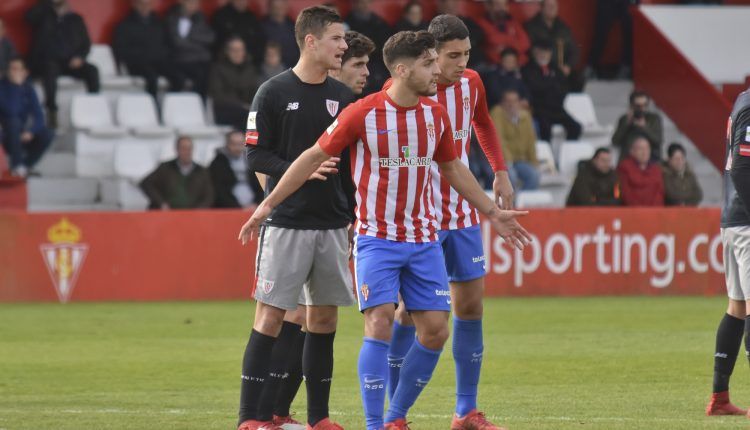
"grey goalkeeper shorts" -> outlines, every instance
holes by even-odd
[[[743,226],[739,227],[729,227],[721,229],[726,284],[728,297],[734,300],[750,300],[750,226]]]
[[[354,304],[354,300],[348,255],[349,245],[347,228],[328,230],[306,230],[267,226],[263,226],[260,231],[256,262],[256,283],[254,296],[257,301],[286,310],[295,310],[298,304],[314,305],[350,306]]]

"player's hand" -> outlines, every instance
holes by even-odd
[[[242,245],[246,245],[253,238],[253,234],[259,229],[261,223],[265,221],[273,209],[263,201],[256,209],[248,220],[242,227],[237,239],[241,241]]]
[[[504,239],[506,243],[519,249],[523,249],[532,239],[530,235],[517,220],[517,218],[527,215],[529,211],[503,210],[496,207],[489,213],[489,220],[494,230]]]
[[[328,179],[326,175],[332,174],[336,174],[338,171],[338,163],[341,159],[338,157],[332,157],[323,162],[320,166],[307,180],[320,180],[324,181]]]
[[[513,209],[514,195],[514,191],[507,171],[499,171],[495,173],[495,178],[493,182],[493,189],[496,205],[502,209],[508,210]]]

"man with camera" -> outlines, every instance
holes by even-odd
[[[616,147],[620,150],[620,158],[628,154],[632,143],[635,139],[642,136],[648,139],[651,149],[651,160],[657,160],[661,158],[661,148],[663,141],[663,132],[662,119],[660,115],[649,110],[650,104],[650,97],[643,91],[636,90],[632,92],[629,99],[630,105],[628,112],[620,117],[618,124],[612,139],[612,145]]]

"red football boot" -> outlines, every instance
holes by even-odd
[[[745,415],[749,412],[745,409],[740,408],[734,405],[730,401],[728,391],[717,393],[713,393],[709,402],[706,408],[706,416]]]
[[[324,418],[324,419],[315,424],[315,426],[310,426],[308,422],[306,429],[309,430],[345,430],[342,426],[332,421],[328,418]]]
[[[394,421],[390,422],[386,422],[384,425],[384,430],[410,430],[408,426],[408,424],[405,419],[401,418],[399,418]]]
[[[271,421],[246,420],[240,424],[237,430],[282,430],[282,428],[276,425]]]
[[[460,418],[454,414],[454,416],[451,425],[451,430],[507,430],[504,428],[496,425],[487,420],[484,413],[477,410],[478,409],[474,409],[464,416],[465,417]]]
[[[278,426],[285,430],[305,430],[306,426],[294,419],[293,419],[291,415],[285,416],[281,416],[273,415],[273,423]]]

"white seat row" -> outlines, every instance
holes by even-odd
[[[76,168],[79,177],[106,177],[115,176],[136,177],[135,173],[151,170],[140,166],[122,168],[123,163],[127,165],[135,162],[147,152],[151,154],[151,159],[143,158],[143,165],[152,168],[155,163],[175,157],[174,144],[177,135],[187,135],[193,139],[195,147],[194,156],[199,163],[210,162],[217,147],[223,144],[224,129],[207,124],[202,101],[198,95],[193,93],[168,93],[163,100],[164,126],[159,121],[155,103],[152,97],[146,94],[125,94],[117,98],[114,117],[105,96],[93,94],[82,94],[74,96],[71,107],[71,122],[75,130]],[[127,161],[116,162],[116,155]],[[136,154],[124,155],[131,150]]]

